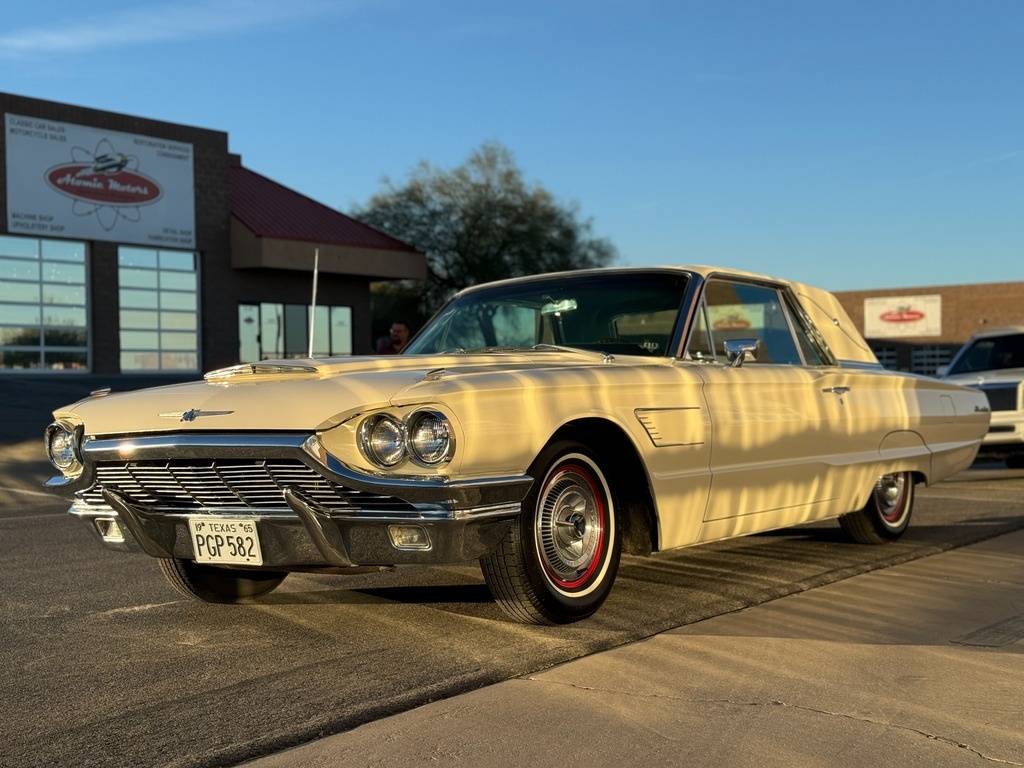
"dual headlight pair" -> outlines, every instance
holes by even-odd
[[[45,448],[50,462],[66,476],[73,476],[79,473],[83,467],[80,454],[80,430],[58,422],[48,425],[44,435]]]
[[[407,458],[420,465],[429,467],[441,465],[453,457],[455,445],[454,430],[446,416],[440,412],[429,410],[418,410],[401,420],[387,414],[371,415],[362,421],[358,429],[358,440],[361,451],[370,462],[384,468],[394,467]]]

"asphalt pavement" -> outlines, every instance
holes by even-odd
[[[920,493],[913,524],[899,543],[869,548],[845,542],[832,522],[647,557],[625,557],[614,592],[595,618],[569,627],[539,628],[510,623],[492,602],[475,563],[347,577],[292,574],[281,588],[258,603],[241,606],[204,605],[180,599],[163,581],[153,559],[106,551],[81,524],[65,515],[66,502],[39,490],[47,473],[37,438],[19,442],[14,428],[0,436],[0,574],[0,766],[231,765],[499,681],[531,675],[567,661],[678,627],[1024,527],[1024,473],[997,469],[973,470]],[[34,398],[20,389],[21,419],[46,421]]]

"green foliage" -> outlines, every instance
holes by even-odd
[[[353,214],[358,218],[414,246],[428,257],[428,277],[421,294],[421,308],[428,316],[455,292],[470,285],[514,276],[604,266],[615,258],[615,247],[606,239],[593,237],[591,220],[581,218],[577,206],[560,203],[540,184],[527,185],[509,150],[499,144],[488,142],[472,153],[462,165],[447,171],[424,162],[415,168],[402,186],[385,180],[384,188]]]

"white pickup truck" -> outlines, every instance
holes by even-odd
[[[989,430],[983,440],[979,455],[1005,460],[1010,468],[1024,468],[1024,326],[987,330],[974,335],[959,351],[946,370],[939,370],[940,377],[951,382],[979,389],[987,396],[991,410],[991,420]]]

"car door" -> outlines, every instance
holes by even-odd
[[[705,383],[704,393],[712,425],[711,469],[712,483],[705,515],[705,523],[729,522],[709,527],[705,539],[785,525],[823,515],[835,493],[824,455],[831,449],[838,394],[823,392],[822,380],[827,376],[818,358],[808,359],[813,350],[794,334],[794,319],[781,286],[732,278],[711,278],[706,282],[687,348],[687,359],[706,363],[697,367]],[[758,349],[736,366],[728,363],[724,344],[745,339],[757,340]]]

